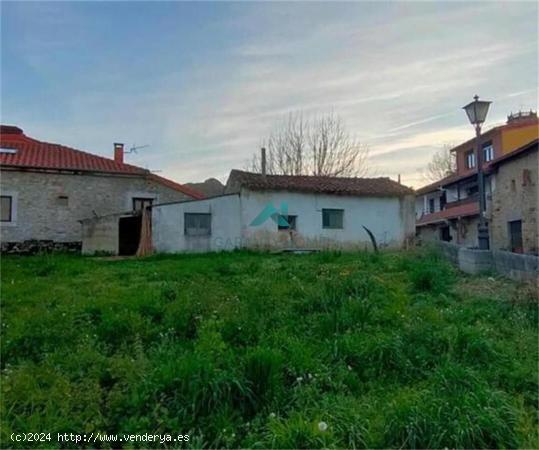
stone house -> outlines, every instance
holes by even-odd
[[[196,190],[156,175],[149,171],[124,162],[123,144],[114,144],[114,158],[110,159],[60,145],[40,141],[25,135],[20,128],[12,126],[0,126],[0,161],[1,217],[0,238],[3,251],[27,251],[46,247],[80,249],[82,240],[81,219],[117,214],[114,225],[119,236],[125,237],[125,246],[135,246],[136,236],[140,229],[140,220],[137,213],[145,206],[155,203],[204,198]]]
[[[414,194],[413,190],[387,178],[346,178],[336,177],[268,175],[232,170],[223,195],[203,200],[152,205],[152,237],[154,250],[161,252],[196,252],[230,250],[238,248],[302,250],[311,249],[341,249],[345,250],[372,249],[371,233],[379,248],[403,248],[414,238]]]
[[[475,138],[452,149],[456,162],[456,172],[436,182],[416,190],[416,233],[420,241],[439,240],[450,242],[467,247],[477,246],[477,228],[479,220],[479,201],[476,160],[473,150],[477,144]],[[539,122],[535,112],[516,114],[509,116],[506,124],[489,130],[482,134],[480,143],[483,153],[485,177],[485,194],[487,202],[487,216],[492,217],[491,204],[496,187],[496,172],[494,168],[500,166],[508,155],[518,151],[538,138]],[[495,243],[491,234],[491,246],[495,247],[502,244]]]
[[[538,181],[539,174],[538,141],[537,139],[531,143],[496,160],[492,165],[492,174],[495,180],[495,188],[492,193],[490,208],[490,231],[494,248],[518,253],[539,254],[539,231],[537,217],[537,209],[539,208]]]

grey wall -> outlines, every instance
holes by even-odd
[[[157,206],[152,209],[152,241],[154,249],[158,252],[203,252],[229,250],[241,247],[240,199],[238,194],[234,194],[202,200]],[[184,236],[184,213],[211,213],[211,236]]]
[[[438,245],[444,255],[463,272],[471,274],[476,274],[491,271],[495,271],[504,276],[520,281],[539,281],[539,256],[512,253],[507,251],[493,250],[481,250],[465,248],[454,244],[439,241]]]
[[[182,193],[142,177],[87,174],[78,175],[54,173],[29,172],[2,170],[0,174],[0,188],[3,193],[14,196],[15,217],[13,223],[2,223],[0,238],[2,242],[16,242],[33,239],[40,240],[52,240],[60,242],[73,242],[82,240],[82,228],[79,220],[92,217],[95,213],[100,216],[112,213],[132,210],[132,197],[145,196],[154,198],[156,202],[174,201],[190,198]],[[68,206],[62,206],[57,198],[62,195],[68,196]]]

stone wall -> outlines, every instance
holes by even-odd
[[[0,184],[3,195],[13,195],[13,223],[2,223],[0,239],[4,246],[10,243],[21,242],[29,240],[63,242],[82,242],[82,227],[79,221],[96,215],[100,216],[132,210],[132,197],[142,197],[153,198],[155,203],[190,199],[186,195],[154,181],[138,176],[104,175],[92,174],[68,174],[5,170],[1,172]]]
[[[492,195],[490,231],[491,229],[491,245],[493,249],[504,250],[510,250],[509,221],[522,220],[522,227],[523,249],[524,253],[538,254],[539,248],[537,210],[539,201],[538,192],[539,185],[538,180],[538,152],[534,151],[500,165],[496,174],[496,187]]]

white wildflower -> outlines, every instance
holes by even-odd
[[[321,432],[325,432],[328,428],[328,426],[326,422],[322,421],[318,423],[318,427]]]

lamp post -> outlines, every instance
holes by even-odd
[[[476,135],[476,156],[477,166],[480,214],[478,228],[478,241],[479,249],[484,250],[489,250],[489,233],[485,218],[486,205],[485,192],[485,183],[483,169],[483,157],[482,148],[480,140],[481,132],[481,126],[485,121],[491,101],[481,101],[477,95],[474,95],[474,101],[463,107],[468,117],[471,124],[475,127]]]

